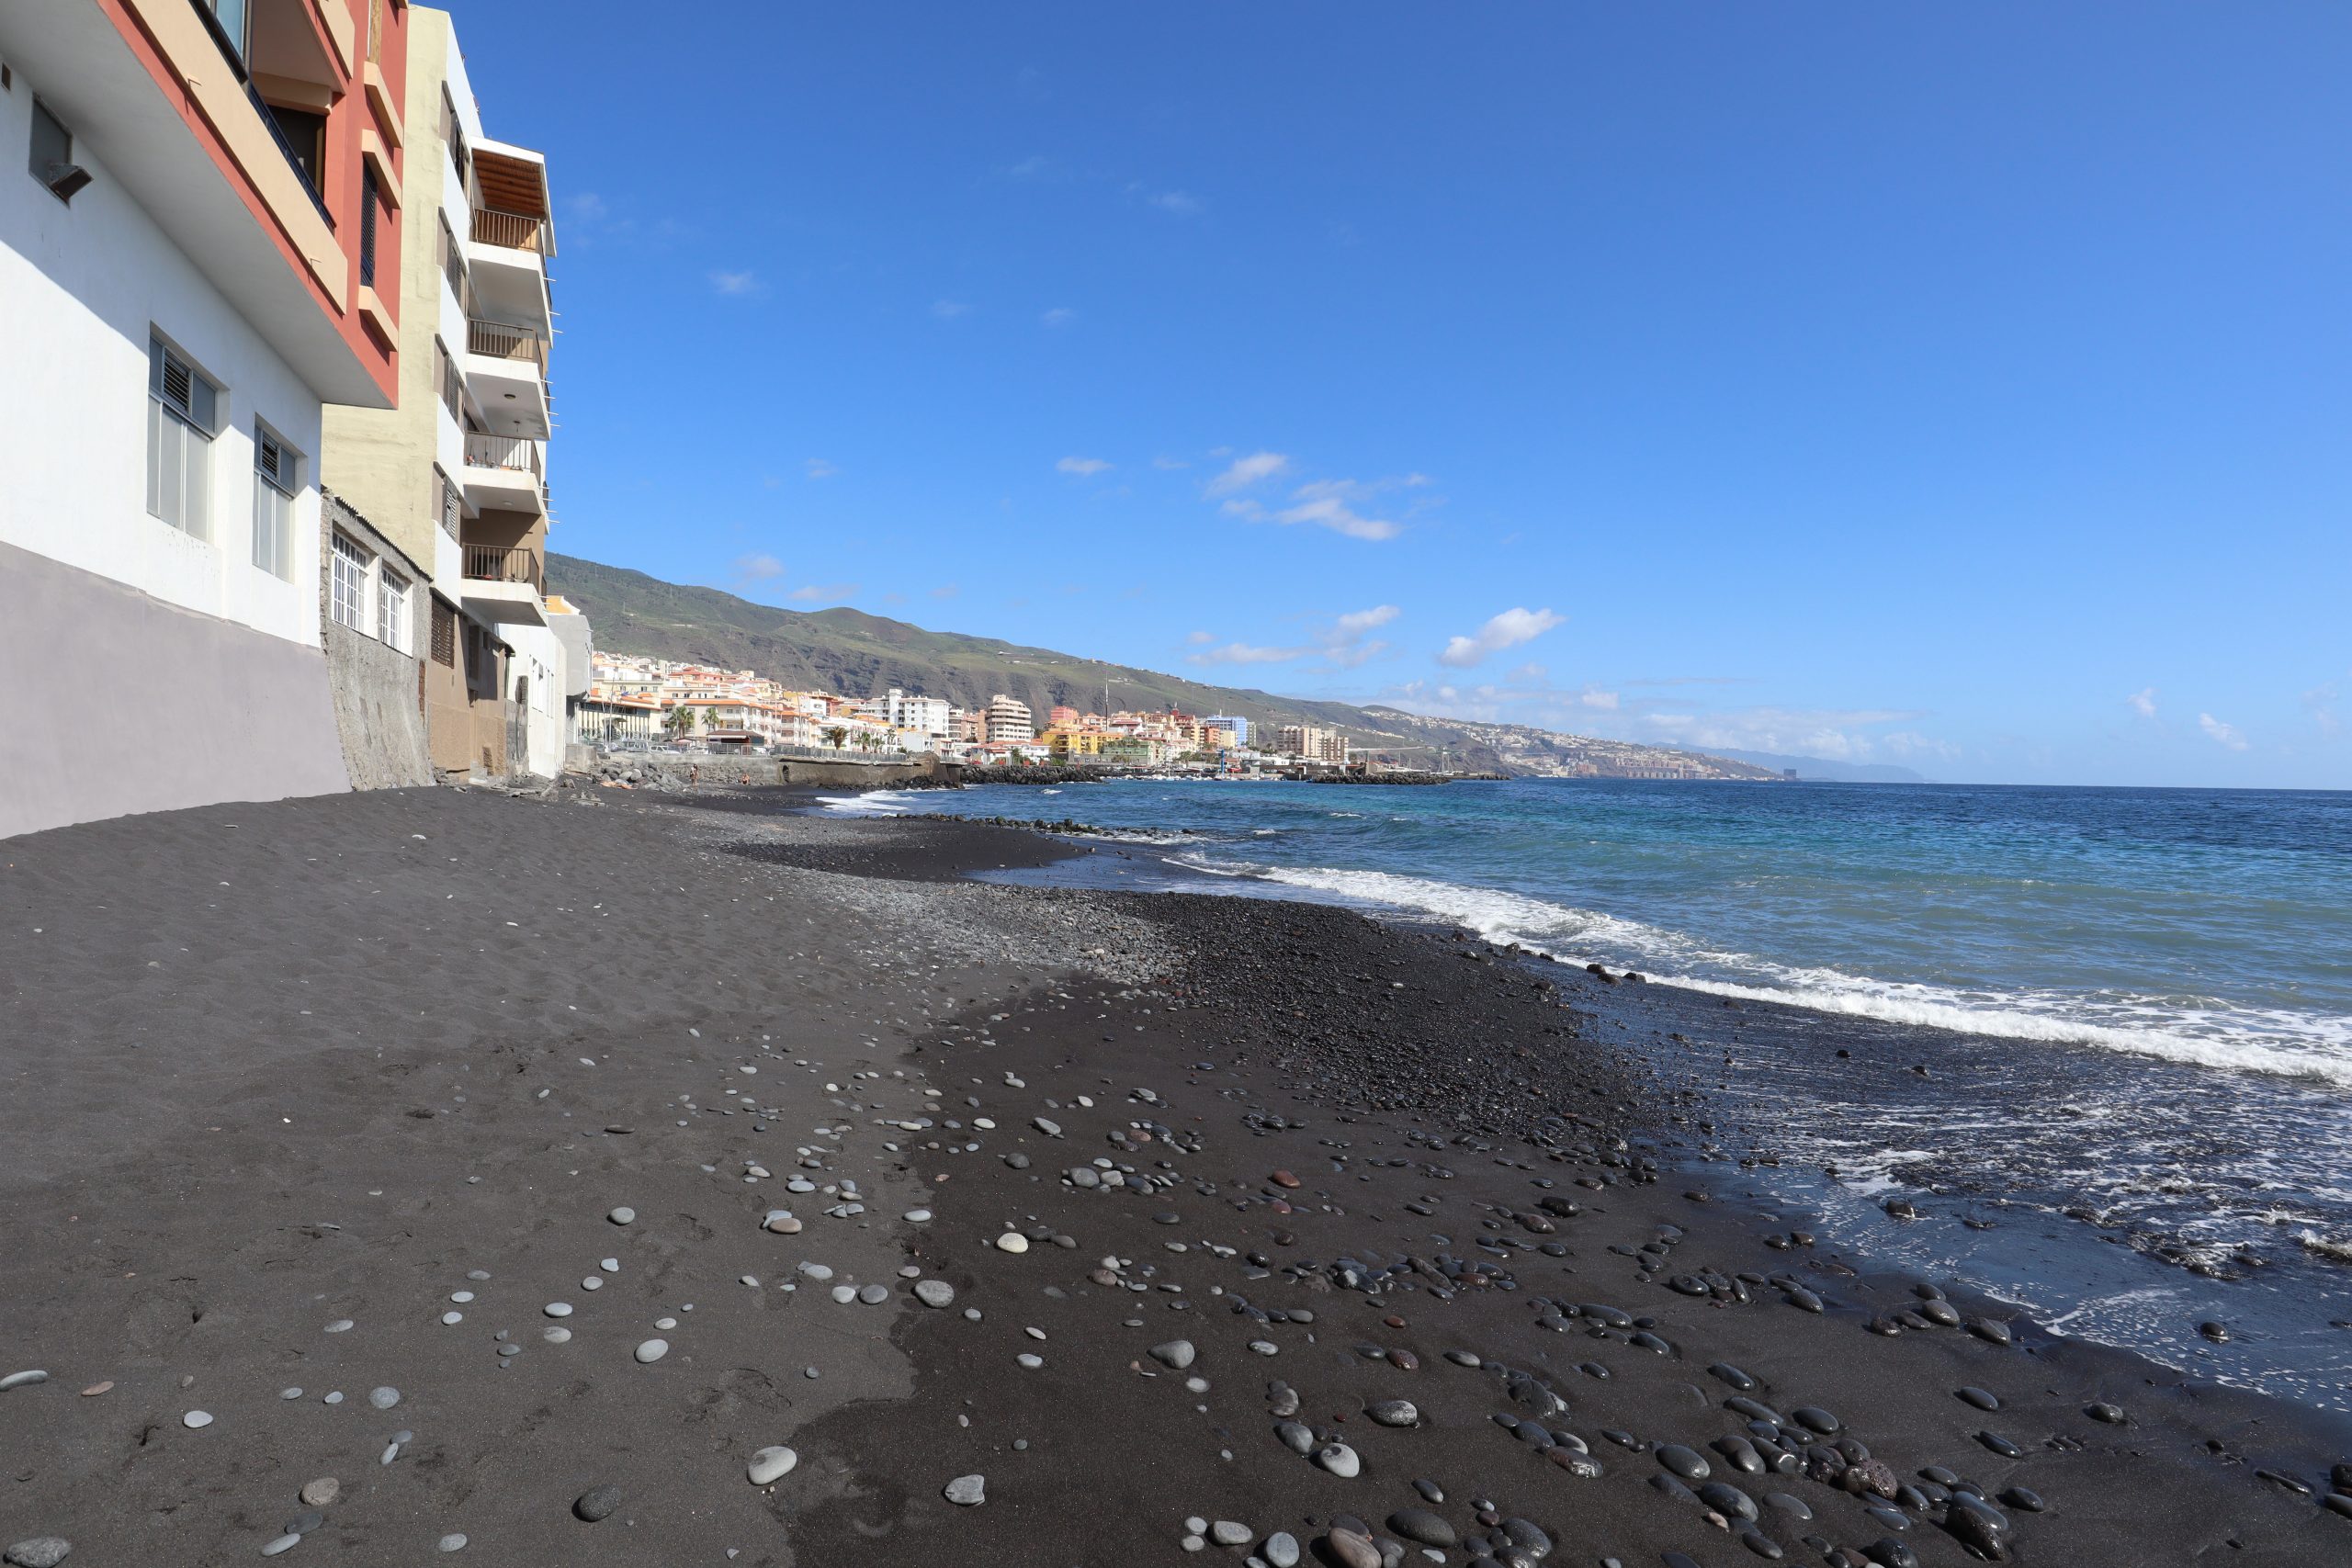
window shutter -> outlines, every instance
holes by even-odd
[[[265,430],[259,433],[257,441],[256,468],[271,483],[283,490],[291,488],[285,471],[284,451],[277,439]]]

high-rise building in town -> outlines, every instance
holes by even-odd
[[[1245,716],[1207,716],[1200,721],[1204,730],[1212,728],[1227,731],[1232,738],[1231,743],[1238,746],[1249,744],[1250,722]]]
[[[1032,740],[1035,735],[1033,714],[1028,705],[1008,695],[999,694],[992,695],[987,710],[987,739],[991,742]]]
[[[398,406],[329,410],[322,468],[326,483],[430,574],[431,624],[423,692],[433,761],[443,772],[552,775],[560,770],[570,728],[566,707],[588,690],[584,621],[545,595],[545,555],[549,519],[547,460],[552,417],[548,372],[553,318],[548,266],[556,251],[546,162],[537,151],[488,138],[449,14],[416,6],[410,10],[408,66],[400,105],[407,143],[407,197],[397,220],[410,266],[401,277]]]
[[[401,299],[409,266],[400,215],[406,206],[406,6],[366,0],[7,0],[0,5],[0,668],[49,673],[0,684],[6,786],[0,789],[0,835],[114,814],[348,788],[322,626],[322,428],[324,404],[391,407],[403,377]],[[363,585],[372,618],[401,639],[419,586],[371,561]]]

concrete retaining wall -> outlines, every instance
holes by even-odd
[[[571,767],[597,778],[633,779],[664,788],[689,787],[692,784],[717,784],[792,785],[861,791],[914,784],[960,783],[964,769],[931,757],[919,761],[873,762],[762,756],[596,755],[582,747],[571,748]]]
[[[10,672],[0,683],[0,837],[132,813],[338,792],[350,787],[321,649],[171,604],[119,582],[0,543],[0,670]]]
[[[322,604],[322,622],[331,695],[350,786],[361,790],[426,785],[435,782],[425,730],[423,676],[431,639],[430,589],[417,565],[337,496],[323,496],[321,554],[326,559],[329,535],[337,528],[409,580],[408,653],[335,621]]]

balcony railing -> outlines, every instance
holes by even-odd
[[[522,547],[463,546],[463,576],[469,581],[526,584],[543,593],[543,563],[537,553]]]
[[[516,471],[527,471],[536,478],[543,478],[542,456],[537,443],[532,439],[483,434],[468,434],[464,439],[464,458],[467,466]]]
[[[544,339],[525,329],[496,322],[475,320],[469,322],[469,349],[471,353],[490,357],[535,363],[543,378],[547,369],[547,344]]]
[[[471,238],[477,243],[511,249],[524,250],[545,255],[545,220],[484,208],[473,208],[471,211]]]

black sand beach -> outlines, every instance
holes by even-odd
[[[1807,1242],[1804,1215],[1758,1211],[1733,1164],[1699,1175],[1649,1162],[1678,1094],[1590,1024],[1599,981],[1527,967],[1476,943],[1301,904],[1003,888],[959,875],[1074,852],[1036,835],[957,823],[824,819],[601,793],[542,801],[434,790],[195,810],[0,840],[0,1040],[9,1271],[0,1330],[0,1540],[21,1561],[91,1564],[424,1561],[448,1551],[510,1564],[1172,1562],[1202,1551],[1239,1561],[1683,1562],[2317,1563],[2352,1560],[2352,1434],[2342,1422],[2076,1342]],[[782,1445],[792,1466],[754,1485],[755,1455]]]

